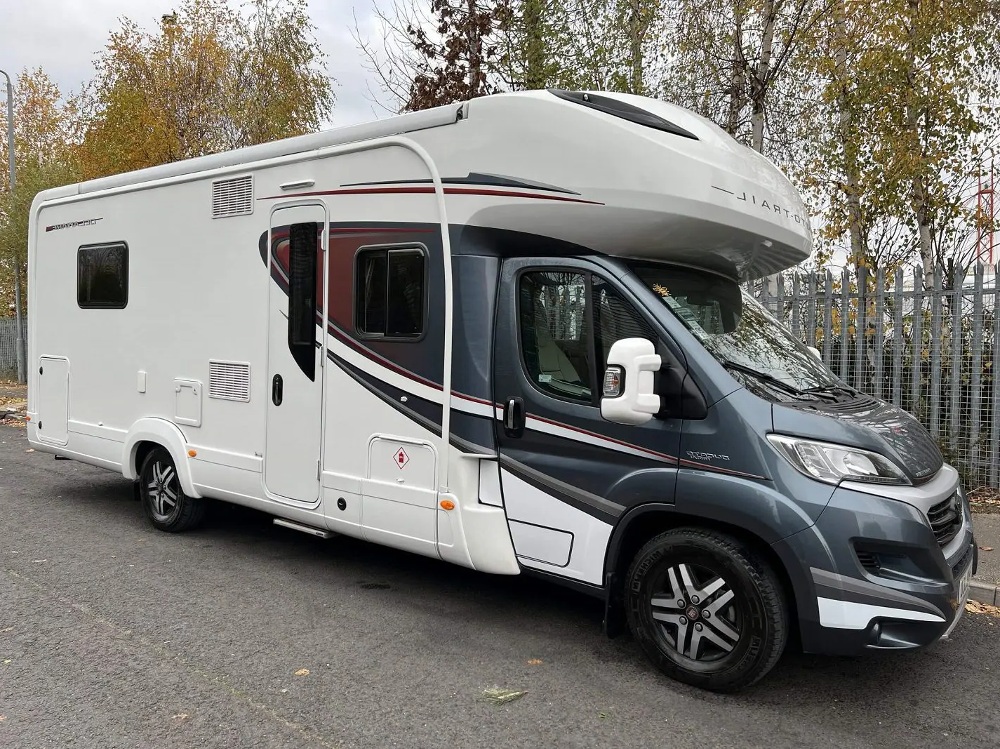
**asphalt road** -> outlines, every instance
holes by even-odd
[[[628,637],[608,641],[600,632],[601,605],[583,596],[525,578],[497,578],[347,539],[323,541],[271,525],[267,516],[221,505],[203,529],[179,536],[157,532],[147,524],[127,482],[115,474],[29,451],[22,431],[0,426],[0,748],[45,747],[423,747],[900,747],[997,746],[1000,741],[1000,619],[968,613],[951,640],[914,654],[843,660],[788,654],[762,684],[737,696],[718,696],[679,685],[654,672]],[[499,706],[482,700],[482,691],[493,685],[527,692],[520,700]]]

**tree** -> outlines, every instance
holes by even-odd
[[[300,134],[319,128],[334,101],[330,80],[317,69],[324,59],[307,17],[305,0],[253,0],[242,13],[231,10],[226,0],[184,0],[177,12],[163,16],[156,31],[148,33],[132,20],[124,19],[119,30],[112,33],[105,51],[96,60],[97,75],[85,94],[86,125],[79,157],[86,177],[122,172]]]
[[[730,133],[760,152],[775,153],[781,162],[793,163],[798,156],[788,152],[799,142],[804,110],[811,102],[802,99],[801,92],[809,88],[801,73],[801,56],[811,47],[808,42],[826,12],[829,0],[668,0],[667,14],[673,19],[663,39],[672,52],[660,91],[663,95],[714,120]]]
[[[982,145],[997,134],[997,67],[1000,39],[995,32],[996,10],[977,0],[956,0],[946,3],[929,0],[881,0],[866,4],[838,0],[824,29],[823,38],[810,62],[823,84],[822,94],[828,115],[823,127],[814,130],[815,157],[810,164],[814,177],[809,186],[826,195],[829,208],[824,232],[830,240],[848,234],[851,263],[891,267],[917,256],[925,267],[929,284],[933,265],[959,249],[974,220],[963,201]],[[894,236],[892,244],[873,245],[872,238]]]
[[[71,146],[76,126],[76,108],[73,100],[65,101],[59,89],[41,69],[23,71],[14,81],[14,117],[16,186],[12,195],[9,189],[6,137],[1,138],[0,157],[3,167],[0,179],[0,300],[1,314],[6,315],[14,306],[16,279],[25,290],[29,209],[34,196],[38,191],[76,181],[76,167]],[[6,133],[6,99],[0,105],[0,133]],[[21,294],[22,312],[26,311],[26,296]]]

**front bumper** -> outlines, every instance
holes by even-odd
[[[784,559],[794,558],[802,574],[793,577],[803,650],[816,653],[850,655],[870,650],[912,649],[925,646],[950,633],[963,613],[968,579],[975,571],[977,556],[968,504],[958,484],[957,474],[951,468],[925,487],[910,487],[905,501],[840,486],[815,525],[777,543],[773,548]],[[930,525],[927,508],[938,506],[957,492],[961,520],[953,525],[954,536],[941,545]]]

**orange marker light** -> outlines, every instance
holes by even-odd
[[[445,499],[440,501],[440,507],[445,510],[449,511],[455,509],[455,503],[450,500]]]
[[[25,416],[25,421],[31,421],[32,416]]]
[[[189,457],[193,458],[197,456],[197,451],[192,449],[187,451],[187,453]]]

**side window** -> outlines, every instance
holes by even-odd
[[[124,242],[106,244],[82,246],[78,249],[77,261],[78,267],[78,305],[82,308],[111,309],[124,309],[128,301],[128,248]]]
[[[581,273],[557,272],[526,272],[519,280],[518,299],[520,338],[525,367],[529,377],[536,387],[549,394],[565,399],[592,404],[589,358],[589,314],[586,275]]]
[[[607,364],[607,358],[612,346],[616,341],[627,338],[643,338],[657,344],[657,337],[651,326],[638,314],[630,303],[623,299],[616,289],[595,275],[593,282],[593,293],[597,322],[595,326],[595,342],[599,361],[598,372],[602,380]]]
[[[379,248],[359,252],[356,261],[355,315],[357,332],[364,336],[404,340],[419,338],[424,332],[426,286],[425,255],[420,248]]]

